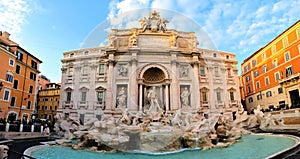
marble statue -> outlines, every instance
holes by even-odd
[[[119,65],[118,67],[118,71],[117,72],[120,77],[127,77],[128,73],[128,66],[126,65]]]
[[[154,86],[150,88],[148,93],[147,96],[149,103],[150,101],[150,106],[149,111],[152,112],[158,112],[159,110],[163,110],[162,109],[159,104],[158,99],[158,97],[156,93],[156,87]]]
[[[129,40],[130,42],[130,46],[137,46],[137,38],[135,30],[132,35],[131,35]]]
[[[8,153],[9,147],[6,145],[0,145],[0,159],[7,159],[8,157]]]
[[[121,87],[120,91],[118,92],[117,99],[117,107],[120,108],[125,108],[126,106],[126,99],[127,95],[126,94],[125,87]]]
[[[180,75],[181,79],[183,77],[188,77],[188,70],[189,70],[188,66],[183,66],[181,67],[180,68]]]
[[[189,103],[189,99],[190,93],[187,87],[184,87],[184,89],[181,93],[180,98],[181,96],[182,107],[185,107],[190,106]]]
[[[149,31],[155,32],[159,31],[164,32],[167,30],[166,27],[166,23],[170,22],[169,21],[163,18],[160,18],[160,16],[158,12],[154,11],[150,13],[148,18],[144,17],[144,18],[139,20],[139,21],[141,24],[141,28],[142,28],[141,32],[145,32],[147,30],[151,30]]]
[[[171,121],[172,126],[177,126],[181,127],[182,123],[181,117],[182,115],[181,113],[181,109],[178,109],[176,112],[174,117]]]

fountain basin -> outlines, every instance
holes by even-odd
[[[23,152],[27,155],[34,157],[38,159],[61,159],[70,158],[74,159],[91,158],[103,158],[122,159],[126,158],[130,159],[141,158],[150,159],[154,158],[175,159],[185,158],[194,159],[201,157],[201,159],[220,158],[224,158],[224,157],[233,159],[236,158],[241,159],[245,158],[258,159],[265,158],[269,158],[278,154],[289,150],[297,146],[300,142],[299,138],[291,136],[281,135],[258,134],[256,135],[250,135],[241,137],[241,142],[238,142],[231,146],[226,148],[215,148],[207,150],[195,149],[182,149],[178,151],[168,152],[150,152],[152,153],[138,151],[126,152],[114,152],[116,153],[108,152],[104,153],[98,152],[94,152],[82,150],[74,150],[70,147],[56,146],[44,146],[46,145],[32,147]]]

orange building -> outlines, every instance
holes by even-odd
[[[39,90],[38,106],[37,109],[38,117],[41,119],[48,119],[51,121],[53,121],[53,117],[56,115],[56,111],[59,105],[60,93],[60,84],[52,83],[48,83],[47,85],[46,83],[46,88],[44,89]]]
[[[27,120],[31,117],[35,107],[36,95],[37,76],[39,73],[39,64],[43,62],[31,54],[14,42],[9,39],[10,34],[6,32],[0,32],[0,61],[1,65],[0,70],[0,81],[4,85],[0,93],[1,118],[7,118],[10,120],[22,119]]]
[[[242,80],[243,92],[245,95],[245,101],[248,111],[250,111],[260,104],[263,109],[281,109],[300,106],[300,96],[299,98],[300,85],[300,20],[294,24],[262,48],[257,51],[242,62]]]

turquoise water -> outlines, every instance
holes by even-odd
[[[291,147],[296,144],[296,141],[290,138],[277,136],[259,135],[250,135],[248,136],[244,136],[241,141],[229,147],[225,148],[216,148],[208,150],[188,150],[176,153],[160,154],[155,154],[129,153],[118,152],[116,153],[105,153],[93,152],[78,150],[74,150],[68,147],[57,146],[45,147],[32,151],[31,156],[40,159],[89,159],[93,158],[98,159],[98,158],[121,159],[157,159],[180,159],[184,158],[191,159],[251,159],[261,159],[267,157],[285,149]]]

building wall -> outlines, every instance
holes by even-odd
[[[6,115],[9,110],[10,102],[10,95],[8,99],[9,100],[4,100],[4,93],[6,90],[11,92],[12,90],[13,83],[6,81],[6,77],[7,73],[9,73],[13,75],[15,70],[15,62],[16,56],[8,50],[7,51],[7,47],[3,45],[1,45],[0,48],[0,57],[1,61],[0,74],[0,82],[2,82],[3,86],[1,91],[0,92],[0,103],[1,109],[0,118],[6,118]],[[11,66],[9,62],[11,60],[15,61],[14,62],[13,66],[12,64]]]
[[[300,70],[299,64],[300,58],[300,22],[298,21],[293,25],[282,33],[261,49],[256,52],[245,60],[242,65],[242,77],[243,85],[245,92],[246,99],[246,103],[248,110],[255,108],[259,104],[265,109],[272,105],[278,107],[280,101],[285,101],[285,104],[291,106],[291,102],[289,99],[289,93],[286,89],[282,82],[291,77],[297,75]],[[287,68],[292,66],[292,74],[287,76]],[[269,92],[267,91],[272,91],[272,97],[266,97],[264,92]],[[262,99],[258,102],[256,102],[257,94],[262,94]],[[283,93],[281,94],[278,93],[279,89],[283,89]],[[286,54],[289,54],[289,60],[286,59]],[[260,87],[257,87],[257,82],[260,82]],[[266,83],[267,77],[269,80],[269,84]],[[268,71],[263,71],[265,67]],[[253,103],[252,100],[248,98],[253,98]],[[257,76],[256,70],[259,74]],[[255,63],[255,59],[256,61],[256,66]]]
[[[68,114],[72,117],[78,118],[83,122],[91,118],[98,117],[103,114],[108,115],[121,116],[123,109],[118,107],[118,99],[120,91],[124,86],[126,96],[125,107],[133,113],[140,111],[146,111],[145,96],[150,87],[158,87],[162,101],[164,109],[167,113],[174,113],[177,109],[182,109],[184,113],[189,112],[196,112],[197,109],[201,109],[207,114],[210,112],[223,113],[232,117],[232,113],[237,111],[240,101],[240,97],[237,72],[237,62],[234,54],[220,51],[196,48],[194,33],[184,32],[178,32],[171,30],[164,33],[147,34],[140,33],[138,39],[140,40],[136,46],[132,46],[128,40],[133,34],[134,29],[128,30],[113,30],[109,37],[115,37],[111,46],[84,49],[65,52],[62,61],[62,83],[59,109],[58,112]],[[146,80],[146,72],[153,68],[157,69],[159,73],[152,78],[158,78],[162,77],[162,81],[156,80],[155,84]],[[186,86],[190,92],[189,101],[189,106],[184,106],[181,95]],[[178,40],[176,46],[172,46],[171,40],[174,32],[184,38]],[[104,92],[104,102],[100,104],[97,100],[97,92]],[[101,64],[105,68],[103,74],[100,74]],[[206,92],[206,100],[203,99],[202,92]],[[126,68],[126,74],[121,70],[123,66]],[[83,99],[83,92],[86,92],[86,99]],[[220,99],[217,99],[217,92],[220,92]],[[68,94],[71,95],[70,100],[67,99]],[[199,73],[202,68],[204,73]]]
[[[60,94],[60,85],[59,85],[55,83],[51,83],[47,84],[45,89],[43,89],[39,90],[39,94],[38,105],[37,109],[38,117],[41,119],[48,119],[51,121],[53,121],[54,117],[56,114],[56,110],[57,110],[59,106]]]
[[[8,110],[2,113],[2,117],[7,118],[11,112],[16,114],[16,119],[20,119],[24,117],[30,119],[35,107],[36,95],[36,91],[37,79],[39,72],[39,65],[41,61],[29,53],[17,44],[10,40],[8,33],[4,34],[1,31],[0,41],[2,45],[6,47],[13,56],[15,61],[14,66],[10,69],[10,73],[13,77],[12,82],[8,86],[10,90],[9,103],[4,106]],[[0,78],[6,80],[7,69],[3,69],[0,74],[5,76],[4,78]],[[7,63],[7,59],[1,59],[1,63]],[[14,105],[11,105],[11,100],[15,99]],[[22,57],[19,55],[22,54]],[[18,67],[18,72],[17,70]],[[5,82],[8,83],[10,82]]]

